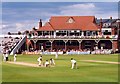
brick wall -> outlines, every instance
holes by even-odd
[[[112,28],[112,33],[110,34],[114,35],[115,33],[115,28]]]
[[[118,45],[117,41],[113,41],[113,50],[118,49]]]

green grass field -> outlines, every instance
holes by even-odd
[[[48,68],[42,67],[32,67],[20,65],[5,63],[7,62],[2,62],[2,81],[5,82],[118,82],[118,64],[99,63],[91,62],[86,62],[81,60],[94,60],[105,61],[118,62],[118,56],[117,54],[115,55],[60,55],[58,59],[55,59],[56,64],[55,67]],[[37,58],[40,56],[38,55],[18,55],[17,57],[17,61],[22,62],[32,63],[37,64]],[[71,69],[71,63],[70,61],[71,57],[75,58],[77,61],[78,69]],[[53,55],[47,56],[49,55],[43,55],[43,60],[50,59],[51,57],[54,58],[54,56]],[[10,56],[11,61],[13,61],[13,56]]]

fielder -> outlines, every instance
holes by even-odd
[[[17,57],[16,59],[17,54],[14,54],[14,62],[16,62],[16,61]]]
[[[6,59],[6,55],[7,54],[3,53],[3,60],[5,63]]]
[[[55,57],[57,60],[58,56],[58,52],[56,52]]]
[[[72,58],[71,59],[72,66],[71,69],[72,69],[76,68],[77,70],[76,62],[77,61]]]
[[[42,62],[42,56],[41,56],[36,60],[39,62],[38,65],[41,66]]]
[[[46,60],[45,65],[45,67],[49,67],[49,63],[48,60]]]
[[[50,61],[50,65],[55,65],[55,63],[54,59],[51,58]]]
[[[3,60],[5,63],[6,59],[6,52],[4,48],[3,53]]]
[[[8,57],[9,53],[8,49],[6,49],[6,61],[8,61]]]

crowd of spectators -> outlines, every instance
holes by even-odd
[[[5,51],[7,49],[9,51],[9,55],[10,53],[14,47],[18,44],[21,38],[15,37],[3,37],[5,38],[1,38],[2,43],[1,41],[0,45],[0,49],[1,51]]]
[[[52,54],[56,54],[56,52],[59,54],[65,54],[69,55],[76,54],[80,55],[81,54],[112,54],[116,52],[116,51],[111,50],[113,49],[97,49],[92,51],[89,49],[77,50],[73,49],[65,51],[63,48],[63,50],[59,49],[61,50],[57,50],[53,49],[54,50],[40,50],[26,51],[23,53],[28,54],[44,54],[48,55]]]

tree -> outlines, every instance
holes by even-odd
[[[27,30],[26,29],[25,34],[29,34],[29,31]]]
[[[23,34],[19,31],[18,30],[18,35],[19,35]]]
[[[8,35],[11,35],[11,32],[8,32]]]
[[[35,31],[37,30],[35,27],[31,28]]]

